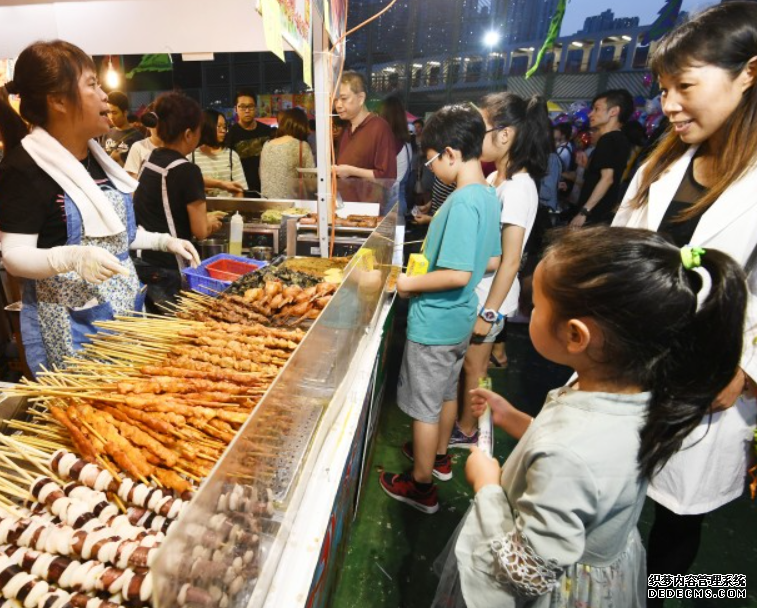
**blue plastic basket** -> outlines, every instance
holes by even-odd
[[[222,260],[231,260],[241,262],[255,266],[256,270],[266,266],[268,262],[222,253],[204,260],[200,266],[196,268],[187,268],[181,271],[186,277],[190,289],[207,295],[216,296],[230,286],[232,282],[216,279],[210,276],[206,268],[210,264]]]

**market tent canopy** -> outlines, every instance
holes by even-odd
[[[205,0],[69,0],[50,2],[30,0],[0,0],[0,58],[14,58],[33,41],[61,38],[77,45],[90,55],[166,53],[254,52],[267,51],[262,21],[254,0],[218,0],[212,4],[212,10]],[[292,50],[287,41],[282,41],[285,50]]]

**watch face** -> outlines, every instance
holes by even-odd
[[[496,321],[497,317],[497,313],[493,311],[488,310],[482,312],[481,316],[486,322],[493,323]]]

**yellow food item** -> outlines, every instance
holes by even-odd
[[[406,274],[409,276],[416,276],[425,275],[427,272],[429,263],[423,254],[410,254]]]

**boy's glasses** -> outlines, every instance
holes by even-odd
[[[495,126],[497,127],[492,127],[492,128],[485,131],[485,135],[490,133],[493,132],[501,130],[507,128],[506,126]]]
[[[424,163],[426,168],[430,168],[431,164],[438,158],[440,157],[443,152],[444,151],[440,151],[425,163]]]
[[[241,111],[251,111],[255,110],[256,106],[254,105],[237,105],[237,109]]]

